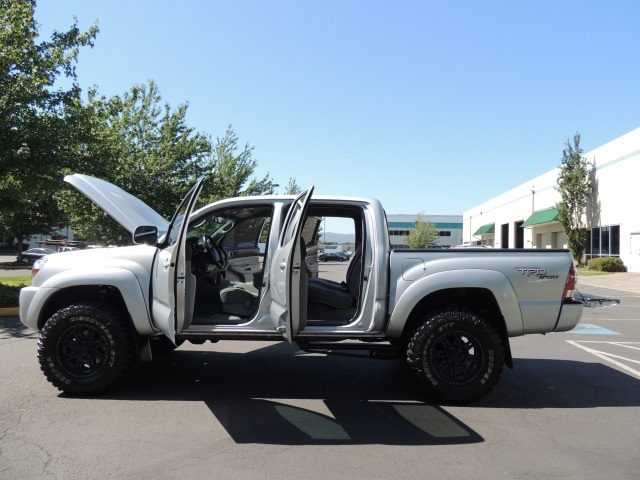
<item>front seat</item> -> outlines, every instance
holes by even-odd
[[[220,290],[220,299],[222,311],[228,314],[250,317],[254,315],[257,309],[259,302],[259,289],[255,286],[251,284],[242,282],[229,282],[229,284]]]

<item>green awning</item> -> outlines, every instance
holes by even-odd
[[[486,224],[480,227],[474,234],[474,236],[481,235],[495,234],[495,223],[489,223],[491,224]]]
[[[529,227],[533,226],[552,222],[556,221],[559,215],[559,211],[554,207],[543,209],[544,210],[535,211],[520,227]]]

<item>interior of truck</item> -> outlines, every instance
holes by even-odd
[[[195,304],[191,325],[239,325],[249,322],[256,316],[268,275],[265,260],[268,256],[269,235],[278,235],[281,227],[272,225],[273,211],[269,204],[216,211],[200,219],[196,225],[191,225],[187,237],[189,266],[196,279]],[[362,285],[363,213],[361,208],[313,205],[309,207],[303,225],[300,246],[306,272],[307,294],[307,325],[346,325],[357,315]],[[327,243],[334,247],[330,250],[342,249],[340,256],[328,255],[325,260],[322,250]]]

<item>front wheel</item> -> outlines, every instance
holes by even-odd
[[[104,390],[117,384],[125,375],[135,359],[134,343],[132,333],[123,315],[103,303],[92,302],[68,306],[60,310],[47,320],[38,343],[38,357],[41,368],[48,381],[62,391],[77,393],[91,393]]]
[[[467,310],[444,310],[427,317],[410,340],[407,349],[407,360],[410,367],[425,387],[429,394],[442,401],[456,403],[465,403],[478,399],[490,391],[497,382],[502,372],[504,361],[504,355],[502,341],[491,324],[481,317]]]

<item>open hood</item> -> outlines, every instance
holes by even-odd
[[[169,222],[145,203],[118,187],[108,182],[83,174],[72,174],[64,177],[64,180],[72,185],[106,212],[132,234],[138,226],[157,226],[159,237],[167,233]]]

